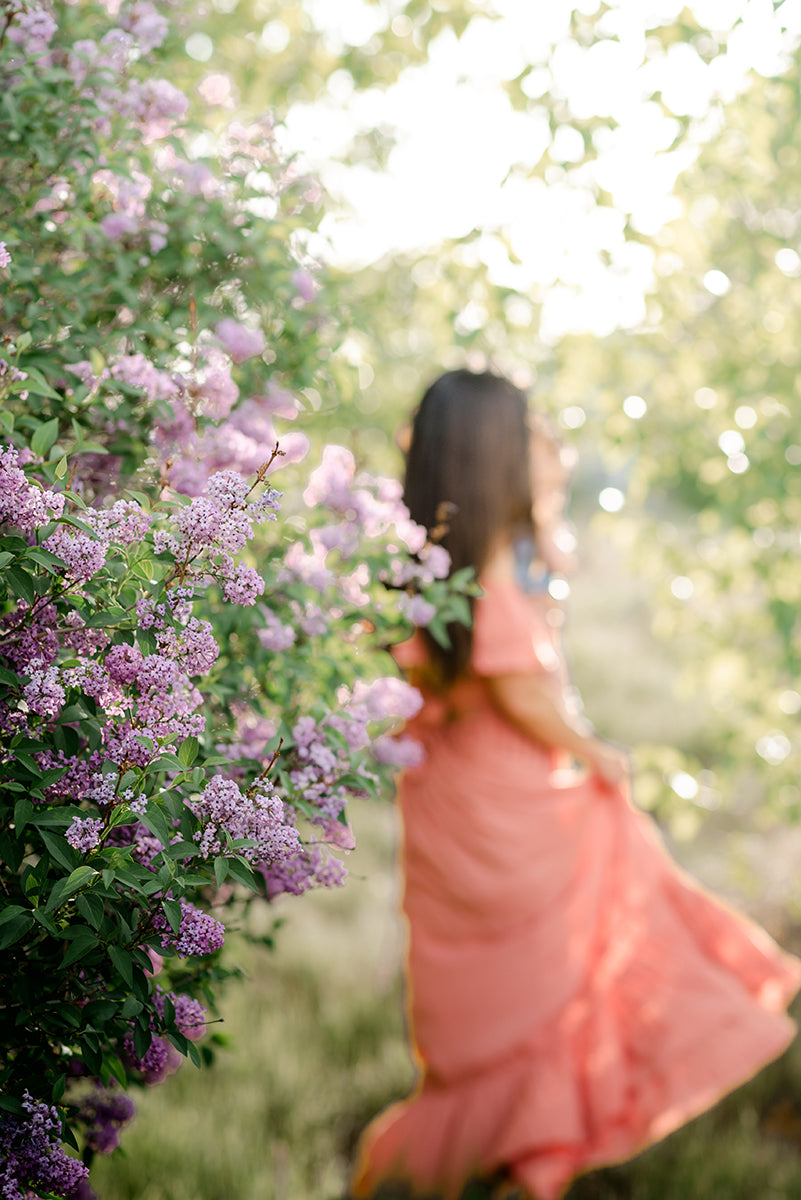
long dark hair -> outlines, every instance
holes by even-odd
[[[412,518],[432,533],[446,527],[439,539],[451,556],[451,573],[470,565],[480,574],[498,534],[533,533],[526,398],[523,392],[501,376],[489,371],[477,373],[462,368],[442,375],[426,391],[415,414],[406,462],[404,499]],[[467,670],[472,644],[471,630],[455,623],[448,627],[453,648],[445,651],[430,636],[426,636],[434,666],[444,685]]]

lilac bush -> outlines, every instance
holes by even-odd
[[[128,1089],[163,1081],[187,1056],[199,1065],[213,1058],[205,1030],[227,976],[226,931],[245,931],[250,904],[342,883],[353,838],[346,814],[351,795],[377,795],[391,766],[415,761],[421,749],[397,731],[421,700],[396,676],[385,648],[423,623],[444,640],[449,622],[469,618],[467,576],[448,577],[448,559],[407,516],[396,482],[374,476],[344,447],[326,446],[313,470],[301,474],[313,433],[285,427],[303,417],[310,389],[336,403],[335,346],[347,331],[331,285],[306,248],[320,214],[320,190],[278,155],[271,118],[217,128],[214,155],[200,156],[190,100],[156,71],[189,17],[142,0],[50,5],[0,0],[0,139],[5,193],[15,202],[0,215],[0,282],[5,320],[0,355],[0,986],[0,1180],[4,1196],[88,1197],[91,1155],[112,1152],[133,1112]]]

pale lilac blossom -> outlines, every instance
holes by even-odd
[[[402,614],[408,618],[415,626],[426,627],[436,615],[436,606],[420,595],[409,595],[404,593],[399,596],[398,606]]]
[[[297,830],[285,822],[283,801],[276,795],[273,785],[267,778],[261,778],[244,793],[234,781],[219,775],[210,780],[201,796],[186,802],[203,827],[194,835],[203,856],[207,858],[226,852],[226,835],[234,839],[248,839],[255,843],[237,851],[249,862],[270,864],[294,854],[300,846]]]
[[[0,240],[0,268],[5,268],[11,263],[12,257],[8,250],[5,242]]]
[[[385,765],[400,768],[414,768],[420,765],[425,759],[426,755],[425,750],[420,742],[410,736],[396,736],[389,734],[381,734],[372,743],[372,751],[377,761]]]
[[[255,569],[240,562],[234,570],[233,574],[223,580],[222,589],[226,599],[232,603],[244,606],[250,606],[256,603],[258,597],[264,593],[265,587],[264,580]]]
[[[265,348],[265,341],[263,333],[260,329],[249,327],[229,317],[225,317],[215,327],[215,333],[223,348],[230,356],[236,364],[261,354]]]
[[[269,609],[261,608],[266,626],[257,630],[257,637],[261,645],[266,649],[273,652],[282,652],[288,649],[295,643],[297,636],[294,627],[282,623],[279,617]]]
[[[56,666],[46,665],[40,660],[35,659],[27,666],[30,680],[23,690],[24,699],[30,711],[44,717],[49,718],[57,716],[64,704],[66,695],[65,690],[59,681],[59,672]]]

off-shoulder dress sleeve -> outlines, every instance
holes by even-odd
[[[491,676],[558,671],[559,663],[550,629],[540,614],[535,611],[531,602],[512,581],[484,583],[484,594],[476,600],[474,608],[473,643],[471,662],[473,673],[482,676]]]

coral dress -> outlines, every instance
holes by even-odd
[[[538,1200],[556,1200],[578,1173],[628,1158],[708,1107],[782,1052],[796,1032],[784,1010],[801,983],[801,963],[781,951],[764,931],[709,896],[669,859],[651,820],[633,808],[624,789],[611,790],[594,777],[555,771],[555,756],[515,729],[491,704],[482,676],[560,670],[548,624],[514,583],[494,583],[476,603],[471,676],[455,685],[444,701],[431,696],[410,730],[426,744],[427,760],[403,776],[398,790],[403,823],[404,908],[409,932],[407,975],[410,1027],[421,1077],[412,1097],[386,1110],[364,1134],[350,1193],[355,1198],[370,1197],[381,1184],[403,1180],[418,1195],[457,1196],[466,1178],[503,1169]]]

